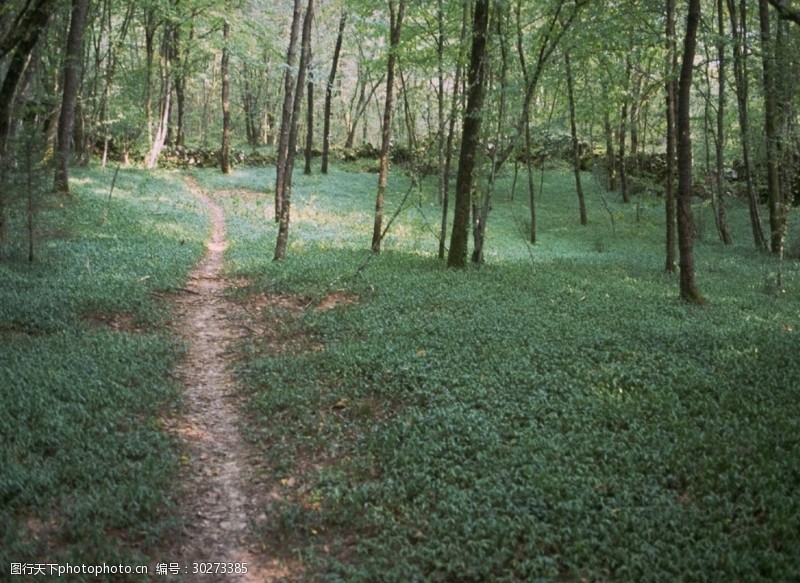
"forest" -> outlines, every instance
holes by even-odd
[[[0,541],[0,579],[33,580],[60,565],[105,565],[77,581],[224,580],[236,574],[246,581],[794,581],[800,579],[800,363],[800,223],[800,4],[795,0],[8,0],[0,4]]]

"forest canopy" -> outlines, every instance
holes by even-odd
[[[692,200],[710,200],[721,241],[731,243],[725,212],[726,199],[740,198],[749,204],[753,246],[784,254],[791,206],[800,200],[800,138],[797,113],[800,31],[797,5],[787,0],[758,0],[594,2],[589,0],[426,2],[415,0],[228,1],[188,0],[12,0],[0,7],[0,160],[3,181],[13,182],[28,158],[41,173],[53,172],[53,190],[69,192],[69,166],[88,163],[176,167],[278,166],[277,183],[263,186],[275,199],[276,219],[282,224],[274,257],[281,259],[290,224],[291,179],[296,152],[305,155],[304,172],[327,171],[330,161],[377,160],[378,178],[372,250],[379,251],[383,229],[383,195],[392,169],[418,176],[436,175],[442,214],[439,255],[455,268],[466,265],[471,232],[472,261],[481,263],[497,173],[525,167],[530,201],[529,240],[536,243],[536,191],[533,170],[555,159],[575,167],[578,219],[587,224],[580,174],[587,171],[623,202],[643,193],[663,198],[666,213],[665,270],[681,269],[681,295],[689,301],[703,301],[692,281]],[[5,217],[15,189],[3,188],[0,200],[3,242],[19,236],[8,231]]]

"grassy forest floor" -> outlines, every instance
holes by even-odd
[[[272,263],[275,234],[271,197],[274,169],[239,169],[229,178],[212,171],[193,171],[193,179],[226,211],[228,244],[224,268],[233,325],[248,333],[232,346],[231,368],[241,399],[242,436],[256,459],[252,467],[266,499],[253,525],[266,553],[283,564],[287,580],[364,581],[795,581],[800,575],[800,262],[778,261],[751,248],[746,205],[728,201],[734,246],[719,244],[708,205],[697,204],[697,281],[709,304],[701,309],[679,301],[676,277],[663,273],[663,201],[645,194],[628,206],[606,192],[614,226],[591,176],[586,177],[590,226],[580,227],[571,174],[558,168],[545,173],[539,194],[537,246],[527,245],[528,213],[523,182],[511,201],[511,175],[501,179],[489,221],[485,266],[459,271],[446,270],[436,258],[439,213],[432,181],[413,191],[376,257],[368,253],[377,176],[339,166],[329,176],[295,176],[292,230],[286,262]],[[75,170],[72,198],[39,201],[35,263],[27,264],[23,204],[15,212],[0,267],[0,577],[6,579],[12,563],[170,563],[164,552],[181,533],[187,449],[169,426],[186,406],[175,371],[186,345],[170,331],[175,297],[186,293],[187,276],[203,255],[210,226],[203,204],[187,190],[183,173],[121,170],[110,199],[111,171]],[[398,171],[391,178],[387,212],[391,216],[410,184]]]

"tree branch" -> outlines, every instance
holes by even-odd
[[[789,7],[787,0],[769,0],[769,2],[777,11],[781,19],[786,20],[790,20],[800,26],[800,10]]]

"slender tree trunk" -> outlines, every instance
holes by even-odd
[[[677,148],[678,170],[678,242],[680,258],[680,297],[691,303],[701,304],[705,301],[696,287],[693,251],[693,220],[691,203],[692,191],[692,152],[690,103],[695,51],[697,42],[697,31],[701,17],[700,0],[689,0],[686,24],[686,31],[678,89],[677,114],[677,125],[678,135]]]
[[[463,118],[462,140],[457,177],[455,211],[448,258],[448,267],[462,268],[466,267],[467,257],[468,230],[474,170],[482,121],[482,113],[485,88],[486,68],[484,57],[486,50],[489,15],[489,0],[476,0],[472,28],[473,32],[468,76],[467,103]]]
[[[171,108],[171,96],[172,90],[171,77],[171,47],[174,31],[171,23],[164,26],[164,35],[162,43],[161,57],[162,61],[161,70],[161,92],[160,115],[150,150],[145,159],[145,168],[152,169],[157,165],[160,154],[166,142],[169,125],[169,116]]]
[[[54,178],[54,191],[62,193],[69,193],[69,166],[74,124],[75,104],[79,89],[79,72],[83,56],[83,38],[88,8],[88,0],[72,0],[72,9],[64,63],[63,90],[60,116],[58,125],[57,138],[56,168]]]
[[[474,230],[474,248],[472,256],[472,263],[483,263],[487,227],[496,178],[499,171],[497,163],[498,150],[503,133],[506,115],[508,59],[508,49],[504,21],[507,17],[506,9],[501,4],[494,4],[496,32],[501,55],[500,75],[498,85],[499,93],[499,101],[497,111],[497,125],[494,138],[494,146],[491,150],[490,170],[488,182],[484,190],[480,206],[473,212]]]
[[[632,66],[629,56],[626,60],[626,90],[620,114],[618,138],[619,158],[619,180],[622,199],[625,204],[630,202],[627,174],[626,155],[626,139],[628,119],[628,113],[630,97],[628,88],[630,81],[632,70]]]
[[[145,40],[145,80],[144,95],[145,123],[147,127],[147,139],[150,144],[153,140],[153,116],[152,112],[153,90],[153,72],[155,60],[155,37],[158,24],[156,17],[156,10],[155,6],[146,6],[143,17],[144,21],[143,24]]]
[[[676,157],[676,137],[675,118],[677,91],[675,78],[677,53],[676,40],[676,19],[675,0],[667,0],[666,5],[666,42],[667,46],[665,86],[667,135],[666,148],[665,204],[666,230],[666,254],[665,271],[673,274],[676,270],[676,206],[675,201]]]
[[[770,248],[773,253],[780,253],[783,247],[783,241],[786,230],[786,217],[783,198],[779,162],[781,158],[778,131],[778,102],[775,75],[775,44],[772,39],[769,8],[768,0],[759,0],[759,15],[763,74],[766,146],[767,183],[768,189],[768,204],[770,220]]]
[[[462,94],[461,89],[463,73],[463,68],[462,64],[465,51],[467,33],[469,25],[470,3],[466,1],[462,8],[462,20],[459,44],[459,56],[454,78],[453,89],[448,126],[447,141],[445,149],[444,168],[442,172],[443,191],[438,258],[445,259],[447,233],[447,220],[448,222],[450,180],[452,168],[453,150],[458,107]]]
[[[535,179],[533,170],[531,153],[532,149],[532,143],[530,131],[530,110],[528,106],[523,109],[524,139],[524,157],[525,161],[529,195],[530,226],[529,233],[529,240],[532,245],[535,245],[537,241],[537,224],[536,201]],[[526,64],[521,17],[521,8],[522,0],[518,0],[516,7],[517,51],[524,82],[526,87],[530,85],[528,70]]]
[[[733,39],[734,77],[736,90],[743,161],[744,163],[752,232],[755,246],[759,249],[767,249],[767,244],[763,229],[758,199],[754,183],[754,171],[751,152],[750,130],[749,123],[749,86],[746,61],[747,48],[746,43],[747,35],[746,20],[746,0],[741,0],[738,11],[734,0],[727,0]]]
[[[275,262],[284,259],[288,240],[293,167],[296,156],[297,137],[299,132],[299,124],[303,95],[302,88],[305,83],[307,71],[311,56],[311,31],[315,6],[315,0],[308,0],[305,17],[303,21],[301,45],[301,54],[291,116],[290,130],[287,142],[287,154],[285,164],[285,174],[283,182],[283,191],[281,195],[281,205],[279,217],[279,226],[274,256]]]
[[[726,245],[732,244],[732,237],[727,223],[724,198],[725,192],[724,151],[726,96],[726,72],[724,10],[724,0],[717,0],[717,14],[718,36],[717,48],[718,56],[718,94],[716,123],[717,121],[716,142],[716,199],[715,212],[717,228],[722,242]]]
[[[223,122],[221,152],[221,171],[225,174],[230,174],[231,170],[231,128],[230,95],[229,62],[230,57],[228,44],[230,35],[230,25],[226,19],[223,26],[223,48],[221,62],[221,78],[222,86],[221,95]]]
[[[615,191],[617,187],[617,159],[614,150],[614,144],[613,133],[609,110],[604,111],[604,130],[606,145],[606,162],[608,178],[606,186],[609,191]]]
[[[281,127],[278,141],[276,171],[275,202],[275,222],[280,221],[283,194],[285,190],[284,183],[286,172],[286,163],[289,151],[289,137],[293,123],[292,115],[295,90],[298,86],[293,71],[297,58],[297,46],[302,20],[302,0],[295,0],[289,44],[287,52],[285,77],[284,78],[284,97],[281,121]]]
[[[581,164],[579,143],[577,130],[575,104],[573,82],[573,78],[569,52],[564,53],[566,71],[568,94],[571,134],[572,138],[573,158],[573,166],[579,205],[580,224],[584,226],[588,224],[587,214],[583,190],[581,180]]]
[[[312,169],[314,114],[314,82],[310,74],[307,83],[307,128],[305,153],[305,158],[304,175],[311,175]],[[309,64],[309,69],[311,68]]]
[[[332,62],[331,69],[326,86],[325,100],[323,118],[323,141],[321,171],[324,175],[328,173],[328,166],[330,146],[330,127],[333,89],[338,68],[338,65],[347,16],[347,12],[342,12],[340,19],[339,24]]]
[[[373,252],[379,252],[381,247],[383,211],[384,201],[388,180],[390,139],[391,135],[391,121],[393,101],[395,69],[405,4],[405,0],[399,0],[396,9],[394,0],[389,0],[390,20],[390,44],[386,80],[386,92],[381,135],[382,142],[381,144],[380,163],[371,248]]]

